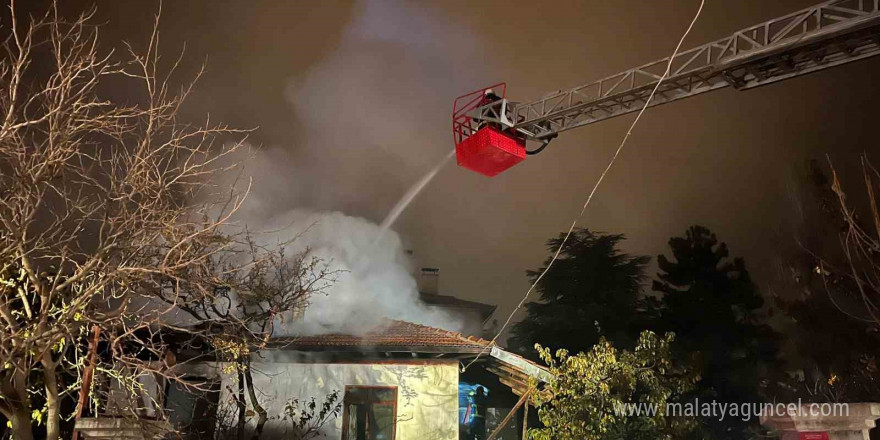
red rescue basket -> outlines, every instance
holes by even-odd
[[[460,97],[455,100],[452,117],[453,131],[458,165],[471,170],[490,177],[494,176],[524,160],[526,155],[525,138],[508,128],[497,123],[475,120],[469,113],[473,110],[490,103],[485,97],[488,90],[500,90],[500,106],[506,94],[506,83],[501,83],[489,87],[483,88]]]

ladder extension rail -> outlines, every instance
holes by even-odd
[[[832,0],[740,30],[724,38],[679,53],[673,60],[670,74],[658,90],[651,106],[665,103],[729,86],[739,89],[748,89],[880,54],[880,0]],[[570,90],[557,92],[529,103],[510,103],[507,117],[513,124],[512,128],[534,141],[548,139],[560,132],[636,111],[642,107],[650,92],[662,76],[669,61],[667,57]],[[502,122],[498,118],[485,116],[493,113],[481,107],[468,112],[471,118]]]

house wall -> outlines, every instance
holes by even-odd
[[[259,398],[268,411],[270,417],[281,415],[286,403],[294,398],[304,402],[315,396],[319,407],[329,393],[338,389],[340,402],[344,395],[345,386],[357,385],[388,386],[398,386],[396,440],[458,440],[458,365],[453,361],[416,361],[410,362],[392,361],[385,363],[326,363],[300,362],[294,353],[272,352],[260,362],[258,355],[252,362],[254,383]],[[323,432],[327,439],[342,439],[342,413],[337,417],[324,425]],[[229,402],[229,391],[237,389],[235,375],[221,372],[222,388],[221,402]],[[267,424],[264,438],[274,438],[272,434],[283,435],[289,428],[289,422],[275,419]]]

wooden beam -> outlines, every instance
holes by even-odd
[[[521,396],[529,388],[522,386],[522,384],[507,381],[503,380],[498,380],[503,384],[509,387],[514,394]]]
[[[510,376],[523,380],[528,380],[529,376],[516,368],[503,363],[499,363],[491,368],[496,372],[502,372]]]

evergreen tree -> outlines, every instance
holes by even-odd
[[[639,333],[643,328],[637,316],[640,303],[639,295],[649,257],[629,255],[620,251],[617,246],[625,237],[621,234],[597,234],[585,229],[577,229],[572,234],[555,262],[536,287],[541,300],[527,304],[527,317],[513,327],[510,343],[511,348],[532,359],[537,359],[536,343],[555,349],[564,348],[572,353],[587,352],[603,337],[616,345],[633,346]],[[564,238],[564,233],[548,242],[549,252],[554,253]],[[533,283],[550,262],[549,257],[540,269],[526,273]]]
[[[775,339],[773,331],[763,322],[759,310],[764,303],[741,258],[727,260],[729,253],[726,245],[717,241],[716,235],[703,226],[691,226],[684,237],[674,237],[668,242],[673,254],[672,261],[661,254],[658,258],[659,280],[653,283],[653,290],[660,293],[658,326],[660,330],[673,332],[677,335],[676,354],[687,361],[700,372],[702,379],[695,397],[710,399],[725,403],[755,402],[759,400],[759,386],[762,376],[762,368],[775,360]],[[748,425],[740,419],[728,418],[721,420],[704,419],[717,438],[742,438]]]

